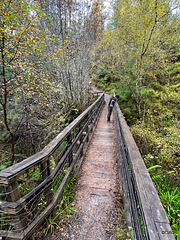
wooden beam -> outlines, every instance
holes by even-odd
[[[161,235],[161,230],[163,224],[164,228],[168,230],[166,231],[171,231],[170,224],[164,209],[160,200],[157,192],[151,179],[141,155],[132,135],[127,124],[123,115],[117,103],[116,104],[117,111],[120,122],[122,134],[124,138],[127,152],[128,156],[131,166],[134,180],[137,188],[136,190],[139,197],[140,201],[147,227],[149,238],[153,240],[165,240],[163,239],[171,240],[175,240],[174,236],[167,234],[165,239],[165,234]]]

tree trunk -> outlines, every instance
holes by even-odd
[[[4,96],[3,94],[4,100],[2,104],[3,107],[4,121],[6,128],[9,133],[11,137],[11,165],[13,165],[14,161],[14,151],[15,145],[14,134],[11,128],[10,127],[7,116],[7,101],[8,93],[7,86],[7,82],[5,74],[5,65],[4,52],[4,48],[5,44],[4,33],[2,36],[2,44],[1,53],[2,69],[3,82],[4,90]]]
[[[27,102],[24,95],[23,89],[21,89],[22,95],[22,99],[24,103],[25,112],[26,116],[26,131],[30,133],[29,134],[31,144],[34,154],[36,153],[36,149],[33,138],[31,125],[29,119],[29,112]]]

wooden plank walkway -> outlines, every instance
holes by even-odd
[[[105,96],[106,103],[101,113],[98,123],[87,152],[82,167],[80,176],[78,180],[76,198],[74,206],[77,211],[76,216],[76,220],[72,224],[68,233],[59,233],[59,236],[55,239],[88,240],[100,240],[115,239],[115,232],[111,231],[112,224],[116,225],[118,220],[113,218],[120,218],[120,215],[116,207],[116,198],[118,190],[118,181],[119,183],[117,172],[115,137],[114,123],[107,123],[107,104],[109,100],[109,96]],[[111,116],[111,120],[113,120],[113,116]],[[112,217],[115,221],[113,223]]]
[[[82,217],[81,222],[81,227],[78,238],[80,240],[86,239],[87,240],[94,239],[103,240],[107,239],[106,236],[106,225],[111,224],[108,221],[108,214],[110,210],[114,208],[115,199],[114,198],[117,191],[117,172],[116,168],[115,145],[115,136],[114,127],[112,123],[107,123],[107,103],[104,107],[99,120],[93,137],[90,144],[84,163],[83,163],[81,176],[78,182],[78,186],[76,207]],[[106,102],[108,99],[106,96]]]

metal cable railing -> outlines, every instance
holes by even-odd
[[[158,196],[157,192],[146,168],[143,160],[141,156],[124,118],[117,103],[116,102],[114,109],[114,113],[116,132],[119,166],[119,173],[122,185],[124,196],[124,204],[126,216],[127,224],[133,240],[176,240],[173,234],[167,217],[164,209]]]

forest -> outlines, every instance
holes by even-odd
[[[0,171],[39,151],[66,126],[89,106],[93,99],[89,91],[91,82],[100,89],[111,95],[115,92],[120,95],[118,102],[138,146],[151,177],[159,193],[160,198],[165,209],[175,236],[180,240],[180,192],[179,188],[180,182],[179,176],[180,172],[180,0],[108,0],[33,0],[29,1],[13,0],[1,0],[0,5],[0,120]]]

